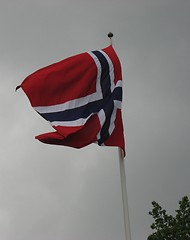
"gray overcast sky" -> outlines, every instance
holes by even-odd
[[[151,203],[154,199],[171,213],[178,207],[178,202],[184,194],[190,196],[190,106],[190,77],[190,0],[98,0],[94,1],[80,0],[35,0],[31,1],[23,0],[0,0],[0,72],[1,82],[0,93],[1,129],[0,174],[0,240],[7,240],[117,240],[124,239],[124,232],[118,157],[116,148],[99,147],[94,144],[81,150],[77,150],[69,148],[44,145],[35,140],[34,136],[52,129],[31,107],[22,90],[15,93],[14,89],[30,73],[44,66],[81,52],[103,48],[109,44],[109,40],[105,35],[111,30],[114,34],[113,44],[122,62],[124,91],[123,116],[128,157],[126,159],[126,176],[132,236],[132,240],[139,240],[146,239],[151,232],[150,227],[152,220],[148,213],[151,208]]]

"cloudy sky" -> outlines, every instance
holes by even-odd
[[[21,90],[15,93],[14,89],[30,73],[44,66],[81,52],[103,48],[109,44],[109,40],[106,35],[111,30],[114,34],[113,44],[122,64],[123,70],[124,97],[123,106],[123,119],[125,127],[125,136],[128,155],[126,159],[126,176],[131,227],[132,240],[139,240],[146,239],[151,232],[150,227],[152,220],[148,214],[153,200],[158,202],[172,214],[178,206],[178,201],[185,195],[190,196],[190,94],[190,0],[98,0],[94,1],[80,0],[0,0],[0,84],[0,106],[1,134],[0,143],[1,147],[0,156],[0,239],[5,240],[117,240],[124,240],[124,232],[118,154],[115,148],[98,147],[94,144],[81,150],[77,150],[69,148],[44,145],[35,140],[34,136],[44,132],[51,131],[51,127],[31,109],[27,98]]]

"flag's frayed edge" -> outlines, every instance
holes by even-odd
[[[20,87],[21,89],[21,85],[17,86],[15,89],[15,93]]]

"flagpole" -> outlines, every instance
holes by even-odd
[[[118,148],[119,160],[120,165],[120,169],[121,187],[122,193],[123,211],[124,220],[125,234],[125,240],[131,240],[131,232],[130,227],[129,214],[128,203],[127,192],[126,181],[125,170],[124,153],[122,149],[120,148]],[[110,38],[110,45],[112,45],[112,37],[114,36],[112,32],[110,32],[106,35]]]
[[[118,148],[119,157],[120,167],[121,186],[122,193],[123,209],[124,220],[125,232],[125,240],[131,240],[130,222],[129,219],[129,211],[128,206],[127,191],[126,182],[125,169],[124,154],[122,149],[120,148]]]

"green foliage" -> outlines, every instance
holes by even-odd
[[[154,201],[152,202],[153,208],[149,213],[153,218],[154,222],[151,226],[151,227],[155,232],[151,234],[148,238],[148,240],[190,240],[190,202],[187,196],[184,196],[180,202],[179,200],[179,210],[176,210],[176,215],[174,218],[172,215],[168,215],[164,209],[157,203]]]

